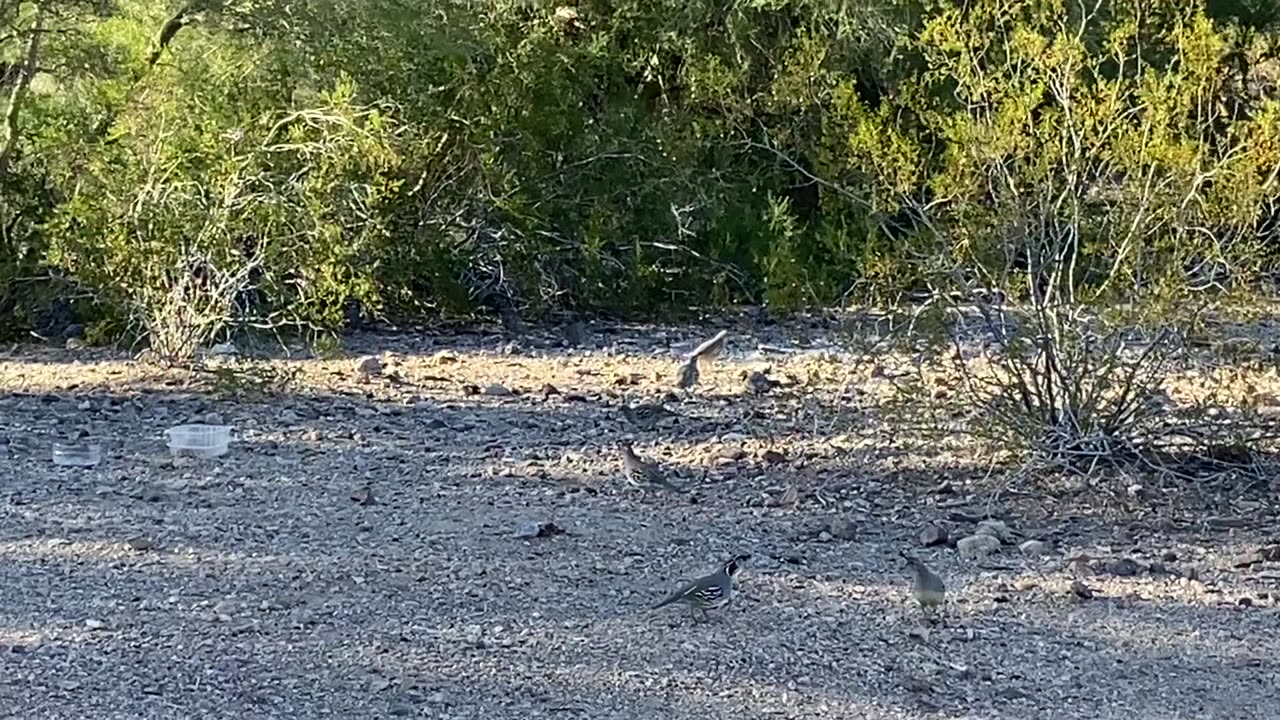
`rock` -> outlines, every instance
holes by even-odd
[[[752,371],[745,377],[745,383],[748,390],[754,394],[765,394],[772,390],[777,384],[777,382],[767,377],[764,373],[757,371]]]
[[[366,485],[354,491],[350,496],[351,500],[362,506],[371,506],[378,503],[370,486]]]
[[[86,345],[85,341],[80,338],[73,338],[75,337],[66,339],[65,344],[65,349],[71,351],[76,351],[84,349]]]
[[[358,373],[365,378],[374,377],[381,375],[383,370],[383,364],[381,359],[377,356],[370,355],[365,357],[360,360],[357,366]]]
[[[1036,540],[1029,540],[1022,543],[1019,548],[1023,555],[1034,557],[1046,555],[1050,553],[1051,549],[1047,542]]]
[[[513,395],[513,393],[509,388],[497,383],[493,383],[483,387],[482,394],[495,397],[507,397]]]
[[[828,531],[824,530],[819,533],[818,538],[819,542],[831,542],[833,538],[831,534]]]
[[[84,621],[84,627],[89,630],[94,631],[106,629],[106,622],[96,619],[91,618]]]
[[[569,347],[579,347],[587,343],[587,329],[585,324],[580,321],[573,321],[566,324],[562,330],[562,335],[565,345]]]
[[[992,519],[987,519],[979,522],[975,534],[978,535],[984,535],[995,538],[1002,544],[1013,544],[1013,535],[1005,523],[1001,521]]]
[[[85,334],[85,327],[83,324],[73,323],[65,327],[62,334],[64,339],[83,338]]]
[[[715,457],[722,460],[735,461],[743,459],[747,453],[741,447],[731,446],[726,447],[722,447],[716,451]]]
[[[545,399],[546,398],[561,394],[560,390],[550,383],[545,383],[541,389],[541,393]]]
[[[1135,560],[1126,557],[1113,559],[1105,563],[1104,570],[1113,575],[1121,577],[1131,577],[1136,575],[1142,570],[1142,566]]]
[[[795,485],[789,485],[777,500],[777,506],[782,507],[793,507],[799,502],[799,491]]]
[[[131,549],[140,552],[144,552],[155,548],[156,544],[152,539],[139,535],[128,538],[124,543]]]
[[[788,460],[783,453],[770,449],[764,451],[761,456],[761,458],[766,464],[775,465],[784,463]]]
[[[983,534],[966,537],[957,541],[956,547],[961,556],[970,559],[984,556],[999,549],[1001,542],[995,537]]]
[[[561,534],[566,534],[565,530],[554,523],[550,521],[527,521],[520,524],[513,536],[518,539],[530,539],[550,537]]]
[[[948,544],[948,533],[946,529],[936,524],[929,524],[922,529],[918,537],[921,545],[925,547],[931,547]]]
[[[290,424],[298,422],[300,418],[295,412],[289,409],[285,409],[279,413],[278,417],[281,422],[286,424]]]
[[[852,540],[856,538],[858,534],[856,524],[849,518],[844,516],[840,516],[831,519],[828,524],[827,530],[834,538],[838,538],[844,540]]]
[[[1257,564],[1274,561],[1280,561],[1280,545],[1261,548],[1257,550],[1249,552],[1235,558],[1232,562],[1233,567],[1238,568],[1247,568]]]
[[[1093,590],[1081,580],[1074,580],[1071,586],[1071,589],[1074,595],[1082,599],[1091,599],[1095,596]]]

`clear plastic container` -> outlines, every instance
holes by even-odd
[[[232,427],[223,425],[188,424],[173,427],[166,430],[169,440],[169,447],[173,455],[188,455],[203,458],[212,458],[227,454]]]
[[[86,442],[66,443],[54,442],[52,450],[52,460],[56,465],[65,466],[91,467],[97,465],[101,460],[101,447],[98,443]]]

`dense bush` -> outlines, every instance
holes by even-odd
[[[452,0],[434,3],[255,0],[203,0],[162,10],[141,1],[0,0],[4,161],[0,163],[0,306],[7,331],[48,324],[49,297],[77,297],[77,311],[113,331],[136,327],[175,354],[239,326],[338,327],[353,311],[415,319],[484,309],[541,314],[563,310],[651,314],[746,300],[784,307],[835,302],[852,293],[889,293],[951,281],[1094,296],[1204,282],[1239,285],[1276,258],[1280,152],[1280,15],[1271,3],[1122,0],[1090,7],[1064,1],[828,3],[817,0],[530,2],[526,0]],[[27,66],[33,37],[46,37]]]

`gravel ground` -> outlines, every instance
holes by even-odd
[[[617,411],[622,402],[661,398],[673,384],[678,357],[710,332],[686,328],[622,329],[589,337],[590,349],[561,350],[542,335],[514,344],[492,334],[351,339],[345,357],[271,362],[292,380],[280,394],[235,393],[206,376],[165,370],[99,352],[15,348],[0,361],[0,514],[0,718],[681,718],[1266,719],[1280,717],[1280,538],[1274,487],[1249,495],[1161,490],[1156,500],[1101,503],[1086,487],[1054,499],[1031,492],[994,494],[988,463],[962,440],[915,438],[877,403],[894,363],[886,354],[871,368],[854,368],[838,351],[821,349],[823,330],[802,327],[733,334],[730,349],[693,391],[667,400],[682,416],[648,432],[628,426]],[[738,551],[754,555],[733,604],[699,624],[678,607],[648,609],[684,579],[706,573]],[[161,432],[179,421],[223,420],[237,429],[232,451],[217,460],[170,459]],[[693,497],[638,492],[621,481],[615,441],[621,436],[697,489]],[[950,601],[940,622],[928,626],[911,603],[901,549],[913,549],[948,579]],[[952,546],[922,547],[920,533],[932,523],[962,538],[990,511],[1017,535],[987,557],[963,559]],[[103,440],[107,455],[96,469],[63,468],[48,462],[52,439],[80,429]],[[745,389],[743,372],[766,367],[781,386],[761,395]],[[367,353],[387,353],[383,372],[370,378],[357,368]],[[529,539],[516,535],[537,522],[552,522],[566,533]],[[1028,557],[1017,546],[1027,538],[1045,541],[1047,553]],[[809,351],[762,353],[758,342]],[[1255,382],[1275,391],[1274,371]]]

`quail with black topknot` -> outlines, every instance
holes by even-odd
[[[738,554],[729,560],[716,572],[690,581],[652,608],[657,609],[677,603],[685,603],[699,620],[707,620],[707,610],[722,608],[730,602],[734,594],[734,583],[737,576],[751,557],[749,554]]]

